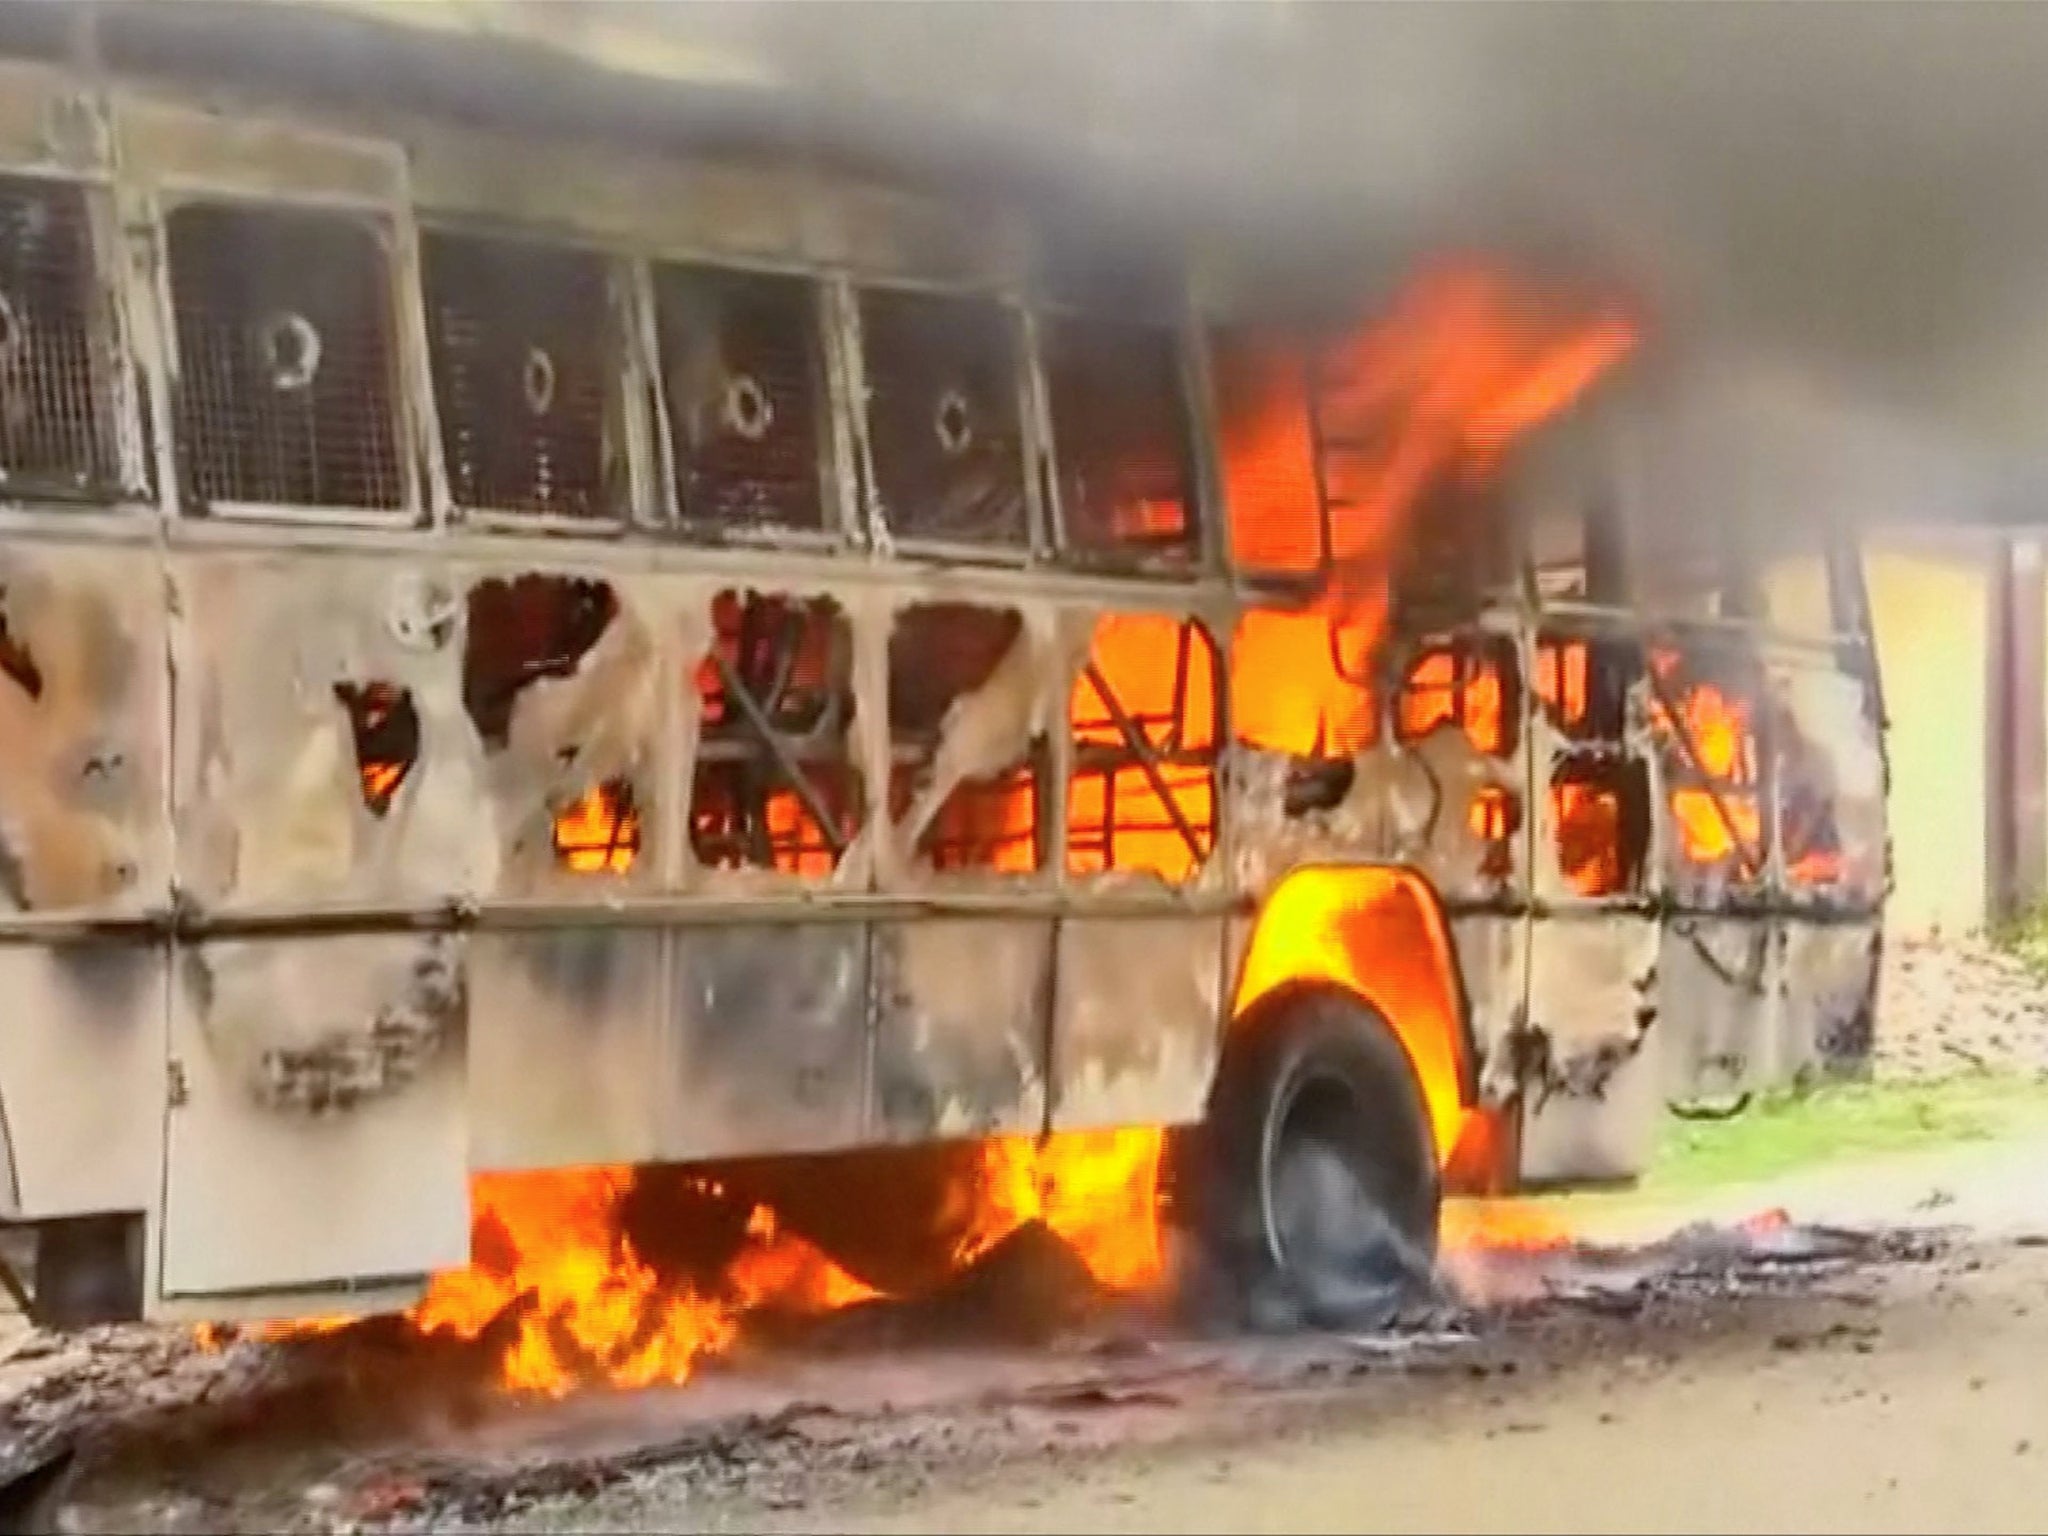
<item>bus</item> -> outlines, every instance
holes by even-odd
[[[1235,1284],[1339,1316],[1362,1251],[1430,1254],[1442,1194],[1633,1177],[1667,1113],[1727,1113],[1758,1088],[1868,1060],[1887,865],[1882,695],[1854,538],[1783,508],[1767,521],[1674,516],[1638,452],[1656,417],[1630,386],[1658,341],[1625,307],[1470,259],[1431,264],[1405,285],[1287,282],[1187,236],[1141,242],[1014,204],[762,153],[716,157],[419,107],[381,111],[62,57],[15,57],[0,88],[0,712],[0,987],[0,1219],[35,1241],[33,1307],[44,1320],[298,1318],[404,1307],[470,1257],[479,1173],[746,1164],[772,1183],[869,1154],[1134,1128],[1170,1133],[1179,1207]],[[873,1211],[795,1194],[783,1205],[857,1271]]]

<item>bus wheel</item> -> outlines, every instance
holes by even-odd
[[[1257,1326],[1369,1327],[1386,1321],[1406,1297],[1432,1283],[1441,1195],[1438,1160],[1424,1098],[1404,1047],[1378,1012],[1359,998],[1333,989],[1302,988],[1265,999],[1235,1025],[1210,1098],[1195,1216],[1214,1270],[1245,1320]]]

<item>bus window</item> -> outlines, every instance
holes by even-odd
[[[828,599],[727,589],[713,603],[714,638],[696,673],[699,731],[690,814],[690,840],[697,862],[711,868],[762,868],[811,878],[834,870],[863,821],[860,783],[850,748],[852,632],[841,609]]]
[[[983,869],[1015,874],[1035,872],[1042,864],[1041,786],[1047,769],[1045,737],[1029,734],[1028,713],[1036,694],[1031,642],[1017,610],[938,601],[910,606],[897,613],[889,644],[889,715],[892,757],[890,808],[891,822],[908,835],[916,858],[938,872]],[[1006,761],[974,760],[958,778],[939,783],[934,776],[947,762],[947,732],[973,732],[976,741],[997,743],[992,752],[1013,751]],[[1021,688],[1006,689],[998,673],[1022,663]],[[966,718],[979,694],[987,712],[976,720]]]
[[[538,684],[577,678],[603,639],[624,619],[617,593],[606,581],[529,574],[513,580],[487,579],[474,586],[469,595],[463,687],[465,708],[488,754],[504,752],[519,743],[518,710]],[[642,844],[640,801],[630,775],[618,774],[575,786],[573,799],[548,801],[554,866],[576,874],[623,873],[635,867]],[[386,743],[403,725],[403,710],[382,708],[371,693],[350,701],[366,800],[374,812],[378,794],[395,793],[403,774],[393,779]],[[579,724],[594,730],[595,720],[570,709],[542,713],[549,766],[573,762],[586,744],[570,732]]]
[[[1046,317],[1040,327],[1064,540],[1068,551],[1083,560],[1192,567],[1199,553],[1191,460],[1190,427],[1182,385],[1177,334],[1169,328],[1088,318]]]
[[[1067,864],[1074,872],[1145,871],[1174,883],[1192,876],[1206,860],[1216,840],[1217,676],[1215,644],[1200,623],[1162,615],[1108,615],[1097,622],[1088,662],[1076,682],[1070,704],[1073,765],[1070,789]]]
[[[1532,688],[1542,719],[1555,734],[1538,777],[1547,772],[1552,847],[1558,875],[1569,893],[1588,899],[1639,891],[1643,882],[1652,822],[1647,768],[1627,742],[1627,690],[1639,671],[1639,651],[1633,639],[1562,632],[1540,634],[1535,649]]]
[[[1020,403],[1020,372],[1012,313],[994,300],[870,289],[859,298],[867,431],[877,513],[896,541],[1025,549],[1029,540]]]
[[[618,418],[619,349],[612,324],[606,259],[589,252],[430,230],[422,235],[422,270],[430,355],[444,457],[452,495],[460,507],[543,516],[599,519],[623,510],[626,464]]]
[[[1752,670],[1724,648],[1660,646],[1649,651],[1651,728],[1663,755],[1671,833],[1667,865],[1680,886],[1696,886],[1704,879],[1727,879],[1743,885],[1762,881],[1766,868],[1766,829],[1762,806],[1756,711],[1757,683]]]
[[[680,515],[686,528],[711,536],[776,529],[817,533],[829,526],[822,471],[826,442],[822,349],[819,336],[817,290],[808,278],[664,264],[656,268],[654,283],[662,378]]]
[[[187,488],[204,503],[273,504],[359,510],[396,510],[405,500],[397,440],[397,381],[392,292],[382,241],[372,220],[355,214],[192,202],[171,210],[165,225],[179,364],[178,404]]]
[[[0,414],[0,463],[13,496],[47,486],[57,494],[112,486],[121,475],[105,368],[111,356],[102,286],[98,280],[86,191],[56,180],[0,177],[0,344],[0,360],[9,378],[8,409]]]

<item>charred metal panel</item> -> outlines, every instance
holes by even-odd
[[[673,1070],[662,1020],[668,941],[657,929],[585,929],[546,933],[491,933],[474,936],[469,949],[471,1008],[467,1073],[471,1164],[484,1170],[652,1161],[662,1153]]]
[[[531,140],[441,129],[416,134],[410,142],[412,178],[420,206],[439,212],[466,214],[529,227],[571,229],[593,238],[657,250],[698,251],[738,257],[796,259],[802,256],[803,206],[814,181],[789,169],[638,156],[611,148],[594,154],[558,139]]]
[[[662,1158],[680,1160],[834,1149],[861,1141],[868,1097],[869,936],[857,922],[691,927],[672,934],[673,1000],[669,1108],[663,1131]]]
[[[77,173],[103,171],[109,156],[110,138],[103,97],[96,90],[84,89],[77,75],[11,61],[0,65],[0,163],[23,169]]]
[[[146,184],[209,187],[254,195],[281,194],[390,206],[402,204],[408,195],[404,148],[394,141],[339,134],[242,112],[208,111],[126,91],[116,100],[114,120],[119,161],[125,173]]]
[[[1694,914],[1674,914],[1666,918],[1658,963],[1661,1052],[1668,1096],[1675,1100],[1715,1097],[1775,1080],[1781,925],[1761,916],[1712,917]]]
[[[165,816],[167,623],[161,566],[145,551],[106,549],[57,550],[20,544],[0,554],[0,898],[10,910],[39,913],[132,911],[163,906],[169,897],[169,850]]]
[[[465,1008],[459,939],[409,934],[224,941],[186,950],[177,959],[171,1002],[172,1108],[169,1115],[162,1290],[171,1295],[416,1274],[465,1262],[468,1254],[468,1147],[462,1041]]]
[[[1781,1039],[1778,1046],[1774,1080],[1783,1081],[1816,1069],[1831,1076],[1854,1078],[1867,1074],[1873,1049],[1881,955],[1881,923],[1877,920],[1816,923],[1794,919],[1785,926],[1781,976]]]
[[[658,580],[600,576],[570,570],[529,567],[479,574],[467,587],[461,671],[462,704],[495,837],[496,892],[505,895],[607,899],[622,889],[650,889],[662,882],[661,838],[681,792],[659,772],[666,723],[680,706],[679,646],[701,655],[707,618]]]
[[[1439,725],[1413,744],[1376,749],[1360,759],[1355,792],[1379,800],[1386,814],[1384,859],[1420,869],[1447,900],[1501,899],[1519,884],[1522,838],[1518,764],[1476,749],[1462,729]]]
[[[1561,1092],[1525,1097],[1520,1137],[1520,1179],[1530,1186],[1619,1182],[1639,1177],[1655,1149],[1658,1128],[1668,1112],[1654,1046],[1622,1061],[1610,1072],[1597,1096]]]
[[[1238,834],[1240,876],[1256,888],[1283,873],[1286,864],[1340,849],[1351,856],[1413,866],[1449,901],[1503,900],[1521,889],[1526,829],[1523,824],[1520,703],[1509,637],[1478,631],[1417,647],[1399,673],[1405,680],[1391,711],[1393,729],[1382,739],[1379,733],[1348,762],[1238,762],[1238,808],[1249,822]]]
[[[1224,930],[1223,917],[1064,918],[1059,925],[1053,1020],[1051,1129],[1064,1130],[1193,1122],[1203,1113],[1221,1043]]]
[[[0,991],[10,1000],[8,1023],[0,1033],[0,1091],[12,1180],[0,1186],[0,1214],[15,1219],[146,1209],[157,1199],[160,1165],[166,958],[161,948],[113,944],[50,946],[0,945]]]
[[[874,1135],[891,1142],[1035,1132],[1043,1127],[1046,1113],[1046,1056],[1053,939],[1052,920],[971,919],[879,924],[875,936],[877,1013],[874,1053]]]
[[[1024,234],[1007,210],[943,204],[904,192],[785,167],[638,155],[609,146],[595,152],[561,141],[496,136],[438,128],[410,138],[412,180],[421,207],[528,226],[572,230],[595,239],[649,250],[742,259],[803,260],[859,271],[945,281],[1000,283],[1021,277],[1026,262]]]
[[[344,901],[404,904],[491,891],[501,861],[480,743],[463,706],[461,589],[433,562],[277,554],[182,556],[173,564],[180,732],[175,788],[180,888],[202,906],[269,906]]]
[[[1021,278],[1027,263],[1025,242],[1016,220],[1003,209],[955,199],[944,202],[877,185],[823,178],[812,182],[803,203],[805,218],[804,248],[810,260],[863,272],[903,274],[929,281],[995,283]]]
[[[1663,1027],[1657,998],[1661,971],[1658,921],[1640,912],[1588,910],[1533,923],[1529,940],[1529,1004],[1525,1026],[1510,1037],[1510,1053],[1522,1085],[1524,1113],[1522,1176],[1532,1182],[1631,1176],[1642,1168],[1663,1102],[1654,1046]]]
[[[1509,1101],[1520,1088],[1515,1059],[1516,1033],[1524,1017],[1530,938],[1528,921],[1519,914],[1465,913],[1451,918],[1450,931],[1480,1068],[1479,1084],[1482,1101],[1492,1107]]]

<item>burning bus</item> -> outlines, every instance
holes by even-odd
[[[547,1386],[561,1336],[624,1338],[620,1378],[674,1377],[765,1295],[817,1305],[912,1287],[1038,1218],[1115,1287],[1159,1283],[1169,1217],[1234,1285],[1337,1316],[1359,1261],[1432,1251],[1442,1191],[1630,1177],[1659,1120],[1868,1055],[1886,864],[1881,698],[1855,546],[1832,528],[1673,526],[1626,458],[1629,389],[1656,340],[1630,306],[1474,258],[1427,263],[1404,283],[1325,294],[1213,267],[1194,239],[1137,260],[1011,209],[764,158],[724,160],[314,100],[236,102],[101,59],[14,59],[0,91],[0,926],[10,1023],[0,1034],[0,1216],[37,1234],[34,1305],[45,1318],[303,1319],[410,1307],[420,1328],[476,1332],[519,1304],[556,1326],[514,1375]]]

